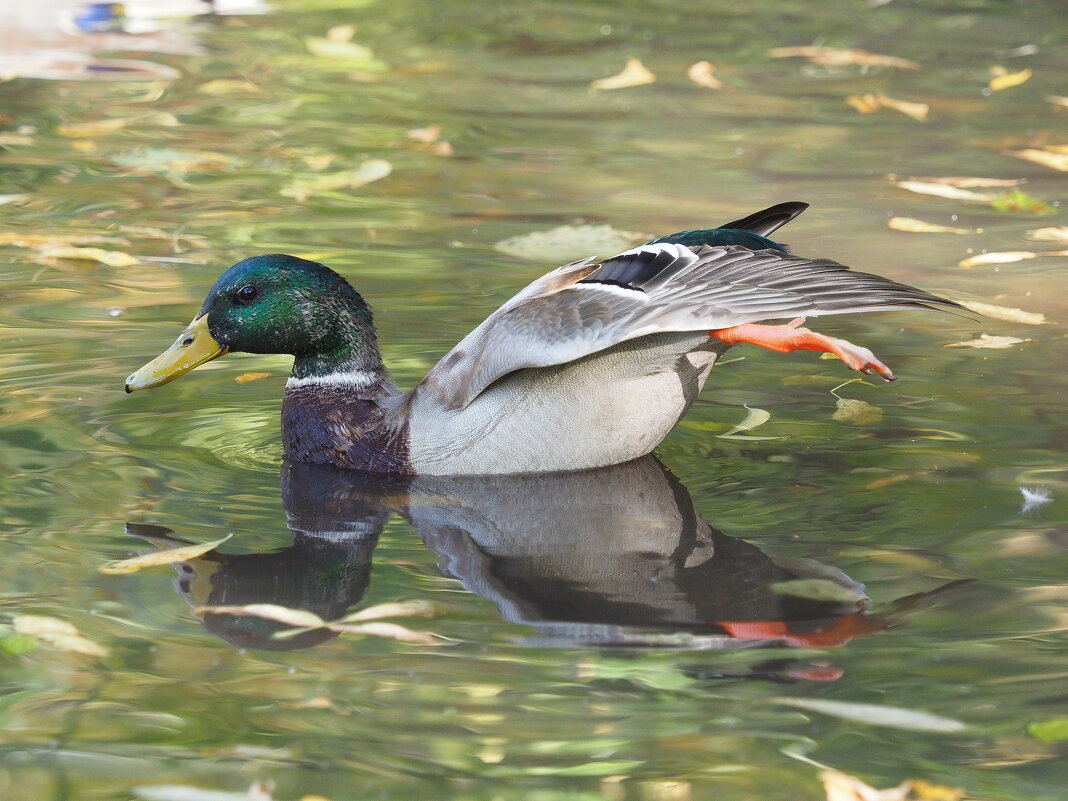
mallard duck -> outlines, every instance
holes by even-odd
[[[804,202],[782,203],[717,228],[686,231],[654,240],[602,261],[586,258],[554,269],[517,293],[451,350],[410,392],[399,391],[382,363],[370,306],[342,276],[321,264],[282,254],[259,255],[234,264],[215,282],[197,315],[169,349],[126,379],[127,392],[161,385],[229,351],[294,355],[282,405],[283,450],[288,460],[400,475],[507,474],[579,470],[621,463],[652,452],[695,401],[717,359],[734,344],[751,343],[782,352],[809,350],[834,353],[853,369],[876,372],[890,381],[894,375],[870,350],[800,327],[806,316],[900,309],[952,309],[960,306],[933,294],[827,260],[796,257],[767,237],[808,207]],[[784,325],[760,325],[761,320],[793,319]]]

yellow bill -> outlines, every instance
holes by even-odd
[[[208,328],[207,314],[194,319],[191,323],[178,337],[171,347],[130,376],[125,383],[126,392],[151,388],[168,383],[198,366],[227,353],[229,349],[219,344],[212,336]]]

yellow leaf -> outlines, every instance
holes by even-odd
[[[872,53],[859,49],[842,49],[820,46],[801,46],[771,49],[767,53],[772,58],[793,57],[803,57],[814,63],[829,66],[857,65],[862,66],[885,66],[915,70],[920,68],[920,64],[912,60]]]
[[[53,617],[40,615],[16,615],[12,622],[14,628],[17,633],[32,636],[45,643],[62,650],[97,657],[104,657],[110,653],[109,649],[84,637],[75,626],[65,621]]]
[[[611,90],[634,87],[653,83],[656,79],[655,75],[650,71],[636,58],[630,57],[626,62],[624,69],[619,73],[610,77],[593,81],[590,85],[593,90]]]
[[[820,775],[822,780],[827,801],[906,801],[911,785],[907,781],[896,787],[883,790],[877,790],[858,779],[841,772],[830,770],[825,770]]]
[[[248,372],[240,375],[235,378],[235,381],[240,384],[243,384],[269,377],[271,374],[267,372]]]
[[[966,791],[962,788],[953,788],[934,784],[922,779],[911,779],[912,790],[918,801],[961,801]]]
[[[1064,96],[1051,95],[1047,95],[1045,98],[1047,101],[1055,105],[1064,107],[1068,107],[1068,97]]]
[[[1033,76],[1033,71],[1029,68],[1017,72],[997,74],[990,80],[988,85],[990,90],[995,91],[999,91],[1017,86],[1029,80]]]
[[[994,336],[983,333],[977,339],[966,341],[950,343],[943,346],[947,348],[964,348],[962,347],[981,349],[1006,349],[1018,344],[1034,341],[1031,339],[1024,339],[1015,337],[1003,336]]]
[[[890,182],[895,186],[915,193],[951,199],[987,203],[991,202],[996,196],[992,194],[974,192],[970,190],[942,183],[907,179],[903,180],[891,175]]]
[[[135,572],[143,568],[169,564],[193,559],[213,550],[233,535],[212,542],[185,546],[173,549],[152,552],[128,559],[107,563],[98,567],[99,572],[109,574],[127,574]]]
[[[1064,152],[1060,147],[1048,146],[1046,148],[1040,149],[1028,148],[1030,149],[1003,151],[1007,154],[1039,164],[1060,171],[1068,171],[1068,152]]]
[[[220,96],[233,94],[254,93],[260,92],[260,88],[255,84],[247,80],[239,79],[215,79],[202,84],[196,90],[201,93],[216,96]]]
[[[307,610],[293,609],[271,603],[259,603],[240,606],[204,606],[194,609],[194,613],[199,615],[208,614],[226,614],[234,616],[252,616],[274,621],[295,627],[312,629],[325,627],[327,623],[321,617]]]
[[[723,88],[724,84],[714,76],[715,69],[714,65],[707,61],[699,61],[689,67],[687,74],[690,80],[700,87],[718,90]]]
[[[950,227],[931,223],[917,219],[904,217],[892,217],[887,223],[889,228],[900,231],[919,233],[942,233],[965,234],[982,233],[983,229],[978,227],[974,229]]]
[[[990,252],[967,258],[958,262],[958,266],[967,268],[995,264],[1013,263],[1020,261],[1032,259],[1038,257],[1039,253],[1027,251],[1014,251],[1012,252]]]
[[[95,261],[113,267],[125,267],[140,264],[140,259],[124,252],[104,250],[100,248],[85,247],[58,246],[60,247],[47,247],[41,250],[41,257],[55,259],[63,259],[87,261]]]
[[[881,108],[881,104],[875,94],[871,93],[852,95],[845,98],[845,102],[859,112],[863,114],[868,114],[876,112]]]
[[[1040,313],[1028,312],[1018,308],[1008,307],[976,301],[966,301],[961,304],[982,315],[997,319],[1031,325],[1041,325],[1046,322],[1044,314]]]
[[[884,416],[881,408],[859,399],[839,398],[836,401],[836,410],[832,415],[832,419],[842,422],[848,422],[863,425],[879,422]]]

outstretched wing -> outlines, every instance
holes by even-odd
[[[949,308],[958,304],[882,277],[852,271],[835,261],[798,258],[774,249],[756,250],[735,246],[690,248],[673,242],[642,245],[596,265],[580,261],[548,274],[512,299],[460,343],[430,373],[426,380],[450,409],[463,409],[491,383],[518,369],[562,364],[601,351],[618,343],[659,332],[705,331],[772,319],[894,309]]]

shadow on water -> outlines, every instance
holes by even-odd
[[[967,581],[959,581],[897,601],[889,613],[871,614],[864,588],[841,571],[816,560],[775,558],[746,541],[721,533],[698,515],[689,491],[656,458],[648,457],[622,465],[588,472],[509,477],[388,479],[322,466],[287,464],[280,480],[292,546],[270,553],[228,555],[216,550],[177,565],[176,587],[193,608],[267,603],[312,612],[327,620],[337,619],[362,599],[370,584],[374,549],[390,514],[398,514],[415,526],[425,545],[439,556],[442,571],[496,606],[503,620],[537,628],[523,643],[553,647],[652,647],[685,650],[713,650],[767,646],[830,648],[901,623],[905,615]],[[236,646],[283,651],[311,647],[337,635],[329,629],[317,629],[280,639],[274,637],[288,625],[249,615],[201,612],[204,628]],[[801,678],[833,681],[842,673],[831,665],[803,666],[792,659],[756,665],[751,676],[778,679]],[[182,542],[162,527],[128,523],[127,532],[165,547]]]

